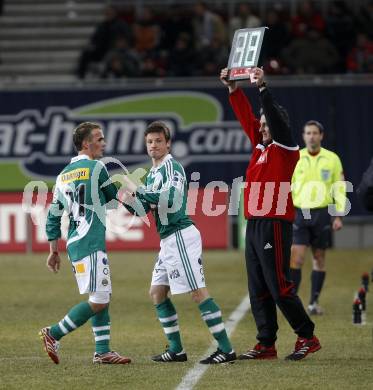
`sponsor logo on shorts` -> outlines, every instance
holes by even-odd
[[[200,258],[199,257],[198,262],[201,266],[202,264],[202,259]]]
[[[85,273],[85,267],[84,263],[78,263],[80,264],[76,264],[75,267],[76,273],[80,274]]]
[[[102,285],[105,286],[106,286],[110,283],[109,282],[107,279],[103,279],[102,281]]]
[[[103,264],[106,265],[108,264],[108,259],[107,258],[103,258],[102,261]]]
[[[109,269],[108,268],[104,268],[103,271],[104,275],[108,275],[109,271]]]
[[[175,279],[180,277],[180,274],[178,270],[176,269],[174,270],[172,270],[169,274],[169,278],[171,279]]]

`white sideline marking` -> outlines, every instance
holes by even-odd
[[[196,363],[193,368],[191,368],[183,378],[180,383],[175,390],[191,390],[198,382],[210,365],[205,365],[198,363]],[[248,295],[243,298],[241,302],[231,314],[225,324],[226,329],[229,337],[233,333],[236,327],[241,320],[251,307],[250,302],[249,296]],[[205,352],[198,360],[198,361],[207,356],[213,353],[216,348],[214,341],[211,345]]]

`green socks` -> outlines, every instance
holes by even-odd
[[[107,353],[105,352],[110,352],[110,345],[109,347],[110,339],[110,326],[109,305],[105,308],[91,317],[92,328],[95,338],[96,352],[100,354]]]
[[[199,305],[200,312],[203,319],[207,325],[211,333],[218,343],[219,349],[226,353],[232,352],[232,347],[226,332],[221,313],[219,308],[212,298],[209,298]],[[157,314],[169,343],[169,348],[172,352],[177,353],[181,352],[183,350],[178,323],[178,317],[174,305],[168,297],[165,301],[155,306]]]
[[[200,312],[203,319],[207,325],[211,333],[218,343],[219,349],[224,352],[228,353],[232,351],[232,347],[227,335],[223,321],[221,312],[218,306],[214,301],[213,298],[208,298],[199,305]]]
[[[92,310],[88,302],[82,302],[72,308],[68,313],[59,323],[52,326],[50,330],[51,335],[57,340],[59,340],[64,336],[81,326],[91,318],[92,328],[95,338],[96,348],[96,352],[102,354],[110,351],[110,325],[109,306],[97,313]]]
[[[68,313],[59,323],[52,326],[50,330],[50,334],[57,340],[60,340],[64,336],[77,328],[81,326],[91,318],[95,313],[91,308],[88,302],[81,302],[72,308]]]
[[[156,310],[158,318],[162,326],[169,343],[169,350],[175,353],[179,353],[183,350],[181,340],[178,323],[178,317],[175,308],[173,304],[168,297],[165,301],[159,304],[155,305]]]

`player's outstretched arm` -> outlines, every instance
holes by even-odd
[[[290,126],[288,115],[285,109],[280,106],[274,99],[266,85],[264,78],[264,71],[260,68],[256,68],[253,70],[256,83],[260,92],[260,100],[267,123],[272,136],[273,140],[283,145],[291,147],[298,146],[293,136]]]
[[[182,172],[177,172],[176,167],[172,176],[164,177],[160,188],[156,190],[149,190],[142,186],[138,187],[136,193],[136,197],[142,201],[148,203],[151,208],[158,207],[176,207],[182,203],[183,197],[183,181],[179,179],[182,177]]]
[[[123,205],[131,214],[143,217],[151,210],[151,205],[146,202],[147,201],[141,200],[136,196],[136,193],[125,192],[123,196],[122,203]]]
[[[221,70],[220,77],[220,81],[229,89],[229,93],[233,93],[237,88],[237,85],[235,81],[232,81],[228,80],[229,71],[228,68],[225,68]]]
[[[130,193],[136,193],[138,186],[134,183],[131,180],[128,176],[124,176],[123,179],[126,192],[127,190]]]
[[[260,124],[258,120],[253,113],[251,105],[248,99],[241,89],[237,87],[236,82],[232,81],[228,81],[228,68],[221,69],[220,78],[221,82],[228,87],[230,93],[229,98],[230,103],[237,119],[240,123],[243,129],[253,145],[256,146],[260,141],[260,135],[259,131]]]

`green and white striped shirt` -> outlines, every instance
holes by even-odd
[[[57,178],[56,183],[53,200],[48,213],[46,227],[46,233],[49,241],[55,240],[61,238],[61,218],[64,211],[68,213],[70,221],[69,225],[67,241],[67,249],[68,255],[71,261],[75,261],[80,260],[94,252],[99,250],[106,251],[105,235],[106,229],[105,223],[106,213],[106,206],[111,201],[116,202],[117,196],[117,188],[112,182],[104,164],[97,160],[91,160],[85,155],[80,155],[75,157],[71,160],[70,164],[66,166]]]
[[[126,206],[131,213],[141,215],[141,210],[148,212],[152,210],[155,218],[157,230],[162,240],[176,231],[183,229],[193,224],[193,222],[186,213],[187,199],[188,190],[186,176],[184,169],[180,163],[173,158],[171,154],[168,154],[159,166],[151,168],[145,179],[144,185],[138,188],[135,201],[137,204],[131,205],[134,207]]]

